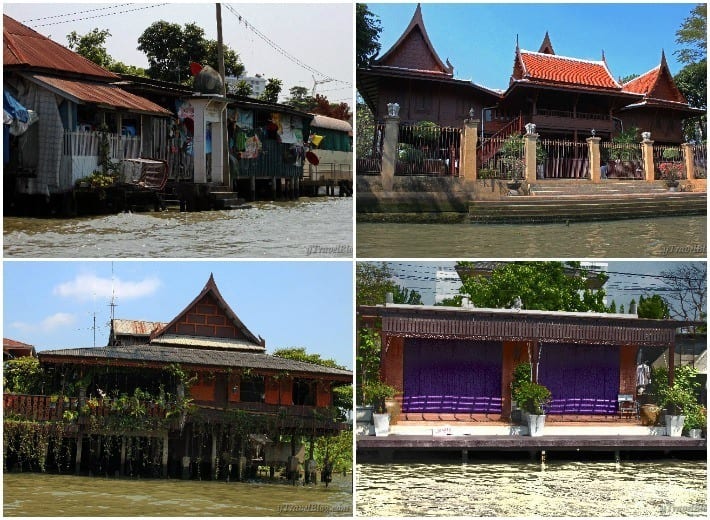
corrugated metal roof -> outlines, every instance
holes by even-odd
[[[21,342],[7,338],[3,338],[3,345],[4,347],[15,348],[34,348],[34,346],[32,345]]]
[[[113,328],[114,334],[121,335],[148,336],[155,330],[166,325],[166,322],[159,322],[135,320],[119,319],[113,319]]]
[[[189,336],[175,335],[162,335],[150,342],[153,344],[183,346],[202,348],[226,349],[262,352],[266,349],[260,345],[256,345],[252,342],[245,340],[226,338]]]
[[[33,74],[24,76],[37,83],[77,102],[89,103],[129,110],[133,112],[165,116],[171,116],[170,112],[162,107],[146,99],[128,92],[114,85],[105,84],[88,81],[66,79],[41,75]]]
[[[108,71],[76,53],[22,24],[7,15],[3,15],[3,67],[21,66],[25,68],[53,70],[63,73],[72,73],[110,80],[120,79],[118,75]]]
[[[314,117],[310,125],[312,127],[322,128],[331,130],[335,130],[345,132],[352,132],[352,126],[346,121],[321,115],[317,114],[313,114]]]
[[[166,364],[175,363],[190,365],[230,368],[238,367],[312,374],[331,375],[342,381],[353,376],[351,371],[327,367],[278,357],[262,353],[257,353],[227,350],[207,349],[193,349],[182,347],[150,344],[145,345],[110,346],[104,347],[50,350],[39,352],[40,360],[44,363],[70,362],[76,359],[114,360],[162,363]]]

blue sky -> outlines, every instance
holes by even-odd
[[[107,345],[112,286],[117,294],[115,317],[155,321],[169,321],[185,308],[203,288],[212,272],[223,297],[248,328],[265,339],[268,352],[287,347],[305,347],[307,351],[335,360],[340,364],[352,369],[353,303],[351,262],[251,262],[153,261],[81,262],[12,261],[4,260],[3,336],[34,345],[40,350],[46,349],[93,346],[93,316],[96,312],[96,346]]]
[[[239,54],[249,75],[260,74],[281,79],[284,83],[281,99],[288,95],[289,88],[296,85],[313,88],[313,72],[292,62],[260,38],[248,27],[253,27],[296,58],[317,71],[350,84],[332,82],[319,85],[318,90],[332,101],[345,101],[352,105],[353,33],[352,3],[338,3],[321,4],[313,3],[229,3],[230,7],[242,16],[242,21],[223,5],[222,10],[224,42]],[[207,38],[217,40],[215,2],[166,3],[155,2],[148,8],[137,10],[148,5],[122,4],[118,2],[100,4],[84,3],[4,3],[3,12],[63,45],[67,45],[66,36],[74,30],[81,35],[89,33],[93,28],[108,29],[112,35],[107,42],[107,51],[115,59],[131,65],[147,67],[147,60],[144,54],[136,49],[138,36],[152,23],[161,19],[182,25],[193,22],[204,29]],[[325,19],[329,23],[316,23]]]
[[[491,88],[506,89],[512,70],[517,34],[521,49],[537,51],[547,30],[556,54],[583,59],[600,60],[603,49],[612,75],[616,78],[634,73],[641,74],[658,66],[663,48],[672,74],[676,74],[681,68],[673,54],[678,48],[674,34],[696,4],[692,3],[654,4],[573,3],[523,4],[468,4],[422,3],[422,12],[425,26],[431,42],[442,60],[449,58],[457,78],[471,80],[478,84]],[[380,38],[382,55],[396,42],[412,18],[416,5],[398,3],[380,4],[368,3],[369,10],[380,18],[383,29]]]

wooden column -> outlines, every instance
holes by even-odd
[[[163,441],[162,450],[162,459],[161,463],[162,477],[167,479],[168,473],[168,463],[169,453],[168,446],[169,436],[167,431],[165,431],[162,437]]]
[[[80,426],[77,436],[76,446],[75,469],[75,474],[80,474],[80,469],[82,460],[83,438],[83,432]]]

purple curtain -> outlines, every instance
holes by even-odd
[[[403,365],[404,381],[403,412],[450,413],[501,413],[501,403],[502,344],[498,342],[485,342],[413,338],[405,340]]]
[[[619,346],[563,344],[541,344],[542,349],[537,380],[550,389],[552,396],[552,401],[548,407],[547,414],[584,414],[607,415],[616,413],[618,401],[620,369],[619,357],[620,353]]]

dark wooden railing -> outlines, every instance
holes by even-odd
[[[489,138],[481,140],[481,145],[478,149],[478,160],[479,164],[484,164],[495,155],[499,151],[502,144],[508,137],[517,133],[522,133],[523,129],[523,122],[522,115],[519,116],[511,120],[497,132]]]

